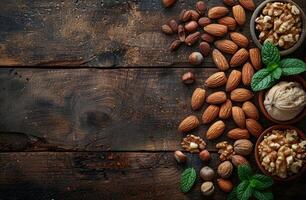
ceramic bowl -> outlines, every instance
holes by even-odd
[[[303,119],[306,115],[306,106],[302,112],[300,113],[294,118],[290,120],[286,121],[280,121],[275,119],[271,117],[265,108],[264,104],[265,94],[269,89],[261,91],[260,90],[258,97],[258,103],[261,111],[267,119],[278,124],[292,124],[297,122]],[[300,83],[303,87],[305,92],[306,90],[306,81],[300,76],[289,76],[281,79],[281,81],[292,81]]]
[[[250,21],[250,31],[252,39],[256,46],[261,49],[262,48],[262,44],[259,42],[258,38],[258,34],[255,28],[255,20],[260,14],[267,3],[272,2],[290,2],[297,6],[301,13],[302,23],[302,31],[299,39],[295,45],[290,48],[285,50],[281,50],[280,53],[282,56],[287,55],[294,52],[295,51],[301,46],[305,38],[306,34],[306,28],[305,30],[306,24],[306,19],[305,14],[303,10],[299,5],[294,2],[290,0],[267,0],[263,2],[262,2],[254,11]]]
[[[266,170],[264,168],[261,164],[259,157],[258,147],[260,143],[264,138],[265,134],[266,135],[273,130],[282,130],[291,129],[296,130],[297,133],[301,139],[306,140],[306,137],[304,133],[300,130],[293,126],[287,125],[274,125],[265,130],[259,137],[257,140],[255,147],[255,156],[256,162],[260,170],[266,175],[271,177],[276,181],[280,182],[291,181],[296,179],[302,175],[305,172],[306,168],[306,164],[304,164],[302,168],[297,174],[290,176],[286,178],[281,178],[277,176],[272,176],[272,174]]]

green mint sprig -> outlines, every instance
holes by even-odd
[[[195,182],[196,178],[196,172],[194,168],[189,168],[185,169],[181,175],[180,186],[182,192],[185,193],[189,191],[191,189]]]
[[[249,165],[240,165],[238,168],[238,175],[241,182],[238,186],[234,188],[230,194],[229,194],[227,199],[230,200],[247,200],[251,197],[254,197],[259,200],[273,200],[273,196],[272,192],[266,190],[273,185],[273,179],[270,177],[260,174],[253,174],[252,170]]]
[[[270,42],[265,42],[261,50],[261,55],[263,64],[265,64],[267,68],[264,68],[255,73],[252,79],[251,85],[252,91],[258,91],[272,87],[282,76],[286,76],[299,74],[306,71],[306,64],[301,60],[293,58],[280,59],[280,54],[278,48]]]

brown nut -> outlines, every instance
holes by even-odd
[[[233,183],[229,180],[223,179],[217,179],[218,185],[221,190],[227,193],[232,191],[233,187]]]
[[[241,155],[245,156],[250,154],[252,152],[253,148],[253,143],[250,141],[246,139],[241,139],[236,141],[235,141],[234,145],[234,149],[235,153]]]
[[[189,11],[191,12],[191,18],[190,16],[191,20],[195,21],[199,21],[198,20],[200,17],[199,13],[197,11],[193,10]]]
[[[189,10],[182,10],[180,14],[180,21],[186,22],[186,21],[190,20],[191,16],[191,11]]]
[[[231,160],[234,166],[237,167],[240,165],[249,165],[249,163],[243,156],[237,155],[232,155]]]
[[[227,99],[226,102],[223,103],[220,108],[219,114],[219,118],[222,119],[229,119],[227,118],[231,117],[232,111],[232,104],[231,100]]]
[[[187,32],[195,32],[196,31],[198,27],[198,23],[195,21],[189,21],[191,22],[187,22],[184,27]]]
[[[243,109],[237,106],[233,106],[232,109],[232,115],[233,119],[237,126],[241,128],[245,128],[246,121],[244,111],[242,110]]]
[[[235,0],[223,0],[223,3],[228,6],[233,6],[237,4],[237,1]]]
[[[185,133],[192,130],[196,128],[200,125],[199,121],[197,117],[193,115],[189,115],[191,116],[186,117],[180,124],[178,128],[179,132]]]
[[[162,0],[162,2],[164,6],[165,7],[169,7],[173,6],[176,2],[178,0]]]
[[[213,169],[207,166],[203,167],[200,171],[200,176],[204,181],[208,181],[213,180],[215,174]]]
[[[180,151],[178,150],[174,152],[174,157],[175,159],[178,163],[182,163],[186,162],[187,158],[187,156],[183,153]]]
[[[162,25],[161,29],[163,33],[168,34],[173,34],[173,31],[169,25],[165,24],[163,25]]]
[[[184,26],[183,25],[179,25],[178,28],[178,34],[180,41],[184,42],[186,38],[186,34],[184,28]]]
[[[213,194],[214,192],[214,186],[212,182],[208,181],[206,182],[205,182],[201,185],[201,189],[202,195],[207,196],[209,196]]]
[[[203,15],[204,14],[207,7],[205,3],[202,1],[198,1],[196,4],[196,10],[199,14]]]
[[[204,89],[200,88],[196,88],[193,93],[191,99],[191,106],[192,110],[196,110],[200,109],[204,102],[205,102],[205,98],[206,92]]]
[[[247,129],[236,128],[231,130],[227,133],[227,136],[231,139],[237,140],[238,139],[247,139],[251,136],[250,135]]]
[[[210,161],[211,157],[209,151],[208,150],[204,150],[199,153],[199,158],[203,161],[207,161],[205,162]]]
[[[201,39],[206,42],[210,43],[214,42],[215,38],[215,37],[207,33],[205,33],[201,35]]]
[[[189,58],[189,62],[194,65],[198,65],[202,63],[204,60],[204,59],[203,55],[199,52],[194,52],[190,54]]]
[[[181,44],[182,42],[179,40],[175,40],[171,43],[170,48],[170,50],[173,51],[177,50]]]
[[[204,55],[202,56],[208,56],[209,54],[211,49],[209,43],[205,42],[201,42],[199,46],[199,48],[200,52]]]
[[[217,118],[219,111],[219,107],[215,105],[209,105],[205,110],[203,113],[202,118],[202,120],[203,124],[207,124],[213,121]]]
[[[231,162],[229,161],[225,161],[221,163],[218,167],[217,172],[220,176],[220,177],[225,178],[229,178],[232,174],[233,170],[233,166]]]
[[[200,36],[200,32],[196,32],[194,33],[193,33],[187,36],[185,40],[185,44],[189,46],[191,46],[197,42],[199,40]]]
[[[207,25],[212,23],[211,19],[210,19],[207,17],[202,17],[198,20],[198,24],[202,27],[206,26]]]
[[[176,20],[173,19],[169,21],[168,24],[171,28],[174,33],[177,33],[178,29],[178,24]]]
[[[194,74],[191,72],[186,72],[188,73],[184,73],[181,79],[184,84],[190,84],[194,83],[196,79]]]

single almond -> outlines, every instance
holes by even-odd
[[[237,126],[241,128],[245,128],[245,125],[246,121],[244,111],[242,110],[243,109],[237,106],[233,106],[235,107],[232,107],[232,116],[234,121],[237,125]]]
[[[196,128],[200,125],[200,123],[197,117],[193,115],[190,115],[181,122],[178,128],[179,132],[185,133],[190,131]]]
[[[215,92],[211,94],[206,98],[206,102],[210,104],[220,104],[225,102],[227,98],[226,95],[226,93],[222,91],[218,91],[220,92]]]
[[[242,109],[247,117],[250,118],[254,119],[255,120],[259,120],[259,112],[255,105],[251,102],[249,101],[247,101],[243,103],[242,108]]]
[[[204,31],[210,34],[211,35],[218,37],[222,37],[223,36],[227,33],[228,29],[227,31],[227,26],[220,24],[210,24],[204,27]]]
[[[238,25],[243,26],[245,24],[246,20],[246,16],[244,8],[240,5],[236,5],[232,7],[232,12],[235,19],[238,24]]]
[[[199,17],[200,19],[200,14],[195,10],[191,10],[191,20],[196,21],[198,21]]]
[[[255,10],[255,6],[256,8],[254,1],[252,0],[239,0],[239,3],[246,9],[251,11]]]
[[[233,155],[231,158],[232,164],[236,167],[238,167],[240,165],[249,165],[249,161],[248,163],[247,159],[240,155]]]
[[[199,50],[203,55],[204,56],[208,56],[210,52],[211,49],[209,43],[204,41],[205,42],[201,42],[199,45]]]
[[[191,33],[192,32],[196,31],[198,27],[198,23],[195,21],[191,21],[184,24],[186,25],[184,27],[186,31]]]
[[[236,52],[232,57],[230,61],[230,66],[233,67],[237,67],[244,64],[248,59],[249,57],[249,52],[244,48],[242,48]]]
[[[201,39],[206,42],[211,43],[215,40],[215,37],[207,33],[203,33],[201,36]]]
[[[204,89],[200,88],[196,88],[193,93],[192,95],[191,102],[191,106],[193,110],[197,110],[202,106],[205,101],[205,97],[206,91]]]
[[[254,70],[252,66],[249,62],[247,62],[243,65],[242,72],[242,81],[244,85],[249,86],[251,84],[252,78],[254,74]]]
[[[212,52],[212,57],[213,61],[217,67],[218,68],[222,71],[226,71],[229,67],[229,64],[226,58],[219,50],[215,49]]]
[[[251,119],[247,119],[246,122],[246,127],[251,134],[256,137],[257,137],[263,132],[263,128],[261,124],[257,121],[253,119],[249,118]]]
[[[220,120],[216,122],[210,126],[206,133],[206,137],[208,140],[212,140],[217,138],[222,135],[225,129],[225,123],[222,121]]]
[[[254,96],[252,92],[250,90],[243,88],[238,88],[234,90],[233,90],[230,95],[231,100],[237,102],[244,102],[249,100]]]
[[[241,81],[241,76],[242,78],[241,72],[237,70],[232,70],[229,76],[226,84],[226,89],[224,89],[228,92],[229,92],[237,88]]]
[[[196,10],[199,14],[203,15],[204,14],[207,7],[207,5],[202,1],[198,1],[196,4]]]
[[[198,24],[202,27],[206,26],[207,25],[212,23],[212,20],[207,17],[202,17],[198,20]]]
[[[231,130],[227,133],[228,138],[236,140],[241,139],[249,139],[250,136],[248,131],[247,129],[235,128]]]
[[[161,29],[163,33],[171,35],[169,34],[173,34],[173,31],[169,25],[165,24],[161,26]]]
[[[225,16],[225,17],[218,19],[218,23],[224,25],[225,25],[229,28],[227,29],[232,31],[236,29],[237,25],[236,20],[234,18],[229,16]]]
[[[219,107],[215,105],[209,105],[205,110],[203,113],[202,117],[202,121],[204,125],[205,124],[209,123],[213,121],[217,118],[219,111]]]
[[[178,24],[176,20],[173,19],[169,21],[168,24],[171,28],[174,33],[177,33],[178,29]]]
[[[236,43],[239,47],[243,48],[247,48],[249,44],[249,42],[248,38],[244,35],[240,33],[236,32],[231,32],[230,35],[231,40]]]
[[[233,54],[238,50],[238,46],[232,41],[231,40],[223,39],[224,40],[219,40],[214,43],[214,44],[216,47],[217,48],[221,51],[225,53],[232,54]]]
[[[231,116],[232,112],[232,104],[231,100],[227,99],[226,102],[223,103],[220,108],[219,114],[219,118],[223,119],[227,119]]]
[[[211,19],[217,19],[227,15],[229,12],[228,8],[227,8],[223,6],[215,6],[217,7],[213,7],[208,10],[208,17]]]
[[[223,3],[228,6],[233,6],[237,4],[237,1],[235,0],[223,0]]]
[[[232,191],[233,187],[234,187],[232,182],[231,181],[227,179],[226,179],[221,178],[217,179],[217,182],[220,189],[224,192],[228,193]]]
[[[197,42],[200,37],[200,32],[196,32],[194,33],[193,33],[187,36],[185,40],[185,44],[189,46],[191,46],[195,43]]]
[[[253,48],[249,49],[249,52],[250,60],[253,66],[256,70],[259,70],[262,66],[261,57],[261,53],[259,49],[260,48]]]
[[[214,88],[219,87],[223,85],[227,82],[227,78],[224,72],[217,72],[213,74],[205,81],[205,86],[209,87],[210,88]]]

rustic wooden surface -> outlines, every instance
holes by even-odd
[[[160,31],[160,26],[168,20],[177,17],[181,8],[193,8],[195,1],[179,1],[173,8],[165,9],[160,5],[160,0],[99,0],[69,1],[51,0],[32,1],[2,0],[0,4],[0,67],[0,113],[0,199],[49,199],[202,199],[199,189],[201,182],[200,178],[190,193],[183,195],[178,188],[180,172],[187,166],[194,166],[197,170],[206,165],[216,168],[219,162],[215,147],[216,142],[227,139],[225,135],[213,142],[208,142],[208,148],[212,153],[214,159],[209,163],[202,163],[196,155],[188,154],[189,162],[184,166],[177,165],[173,158],[173,151],[181,148],[179,144],[183,135],[177,132],[177,126],[184,117],[192,113],[189,104],[191,94],[196,87],[203,87],[203,82],[208,76],[217,71],[209,57],[202,66],[193,68],[185,61],[190,52],[197,49],[184,47],[173,53],[168,50],[169,44],[175,38],[164,36]],[[299,180],[291,184],[276,184],[273,189],[276,199],[303,199],[306,195],[305,189],[306,185],[305,175]],[[185,86],[180,81],[180,75],[189,70],[194,71],[197,77],[197,83],[191,86]],[[226,194],[217,189],[212,199],[226,199]],[[302,58],[305,54],[306,42],[293,56]],[[194,134],[203,136],[208,126],[201,126]],[[207,1],[208,6],[219,5],[222,0],[214,1]],[[273,124],[261,117],[261,121],[266,128]],[[305,118],[296,126],[305,131]],[[306,1],[296,0],[306,12]],[[227,121],[227,131],[235,126],[232,121]],[[245,26],[241,31],[249,35],[249,27]],[[252,167],[257,170],[253,157],[251,156]],[[196,115],[201,116],[204,106]],[[233,181],[237,184],[237,177],[233,177]],[[208,90],[209,94],[215,90]]]

